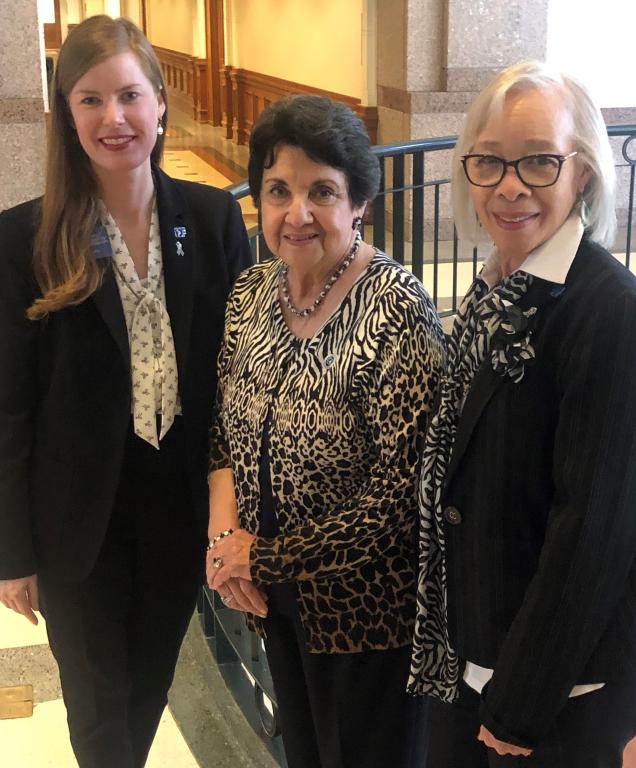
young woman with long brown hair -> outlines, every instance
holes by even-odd
[[[38,608],[45,614],[51,647],[59,665],[73,747],[81,768],[138,768],[144,764],[166,700],[180,646],[202,581],[207,523],[207,436],[216,384],[216,357],[222,334],[225,300],[237,275],[250,261],[250,252],[238,205],[220,189],[170,179],[159,169],[168,107],[160,68],[149,41],[130,21],[99,16],[86,20],[70,33],[60,52],[52,93],[52,119],[44,197],[0,213],[0,601],[35,623]]]

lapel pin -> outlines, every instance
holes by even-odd
[[[183,248],[181,242],[177,240],[176,245],[176,252],[178,256],[183,256],[184,254]]]
[[[90,247],[95,259],[112,258],[113,254],[110,239],[104,226],[102,225],[97,227],[92,234],[90,240]]]
[[[185,238],[187,233],[186,228],[187,227],[181,226],[176,226],[178,227],[174,227],[174,234],[175,238],[181,239]]]

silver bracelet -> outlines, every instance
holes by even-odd
[[[208,551],[212,549],[215,544],[222,539],[230,535],[234,532],[233,529],[230,528],[221,532],[211,539],[209,541],[207,548]]]

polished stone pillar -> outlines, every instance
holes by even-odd
[[[480,2],[473,0],[377,0],[378,69],[377,76],[378,90],[379,144],[454,135],[460,130],[465,112],[477,93],[496,71],[517,61],[529,58],[546,59],[548,0],[491,0]],[[450,171],[450,151],[432,154],[426,159],[426,180],[448,178]],[[440,233],[443,238],[452,237],[449,185],[441,189],[442,211]],[[425,197],[426,239],[432,239],[432,189]]]
[[[529,58],[544,59],[546,54],[548,0],[490,0],[486,2],[471,0],[377,0],[378,25],[378,101],[382,142],[446,135],[457,130],[463,114],[475,95],[496,72],[514,62]]]
[[[37,0],[0,0],[0,117],[0,211],[42,193],[45,144],[45,135],[43,89],[43,42],[38,19]]]
[[[496,72],[509,65],[525,59],[545,60],[547,51],[548,0],[489,0],[483,3],[472,0],[447,0],[448,21],[446,38],[447,42],[445,81],[445,90],[449,92],[479,91]]]

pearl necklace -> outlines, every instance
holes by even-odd
[[[313,303],[313,304],[306,308],[301,310],[295,307],[291,300],[289,287],[288,276],[289,267],[285,263],[280,271],[280,293],[285,306],[290,313],[299,318],[305,318],[314,313],[323,302],[333,286],[344,273],[354,259],[361,243],[361,233],[357,230],[353,246],[350,251],[331,275]]]

